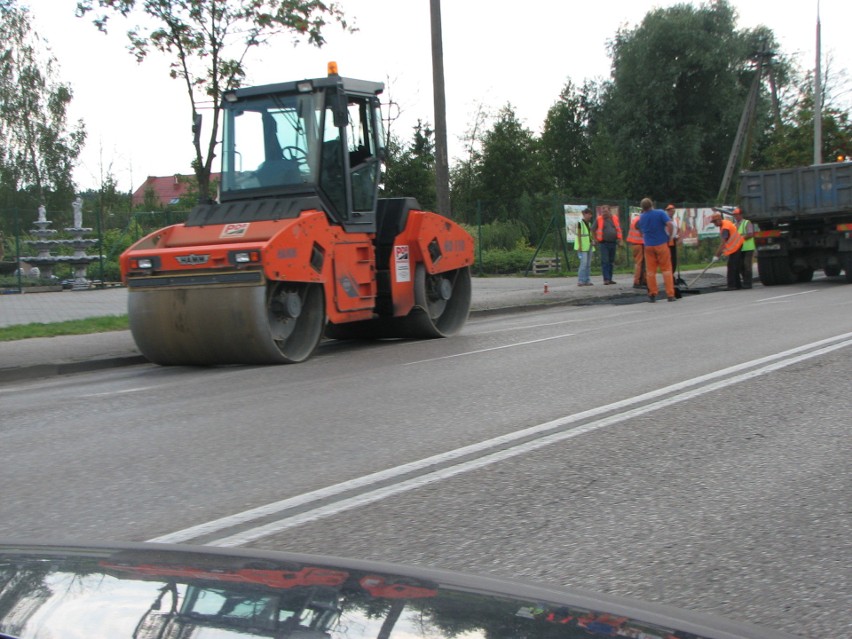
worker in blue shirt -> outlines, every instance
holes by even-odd
[[[670,250],[668,244],[673,232],[672,222],[668,214],[660,209],[654,209],[652,200],[648,198],[643,198],[640,204],[642,212],[637,225],[642,234],[644,242],[644,255],[646,267],[646,282],[650,302],[655,302],[658,293],[657,270],[662,274],[668,302],[676,301]]]

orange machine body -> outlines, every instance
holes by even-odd
[[[258,281],[285,281],[323,284],[327,301],[326,310],[329,322],[337,324],[376,318],[377,266],[388,269],[394,318],[405,316],[415,305],[414,270],[421,263],[428,274],[435,274],[470,266],[474,260],[473,239],[461,226],[435,213],[411,209],[402,233],[395,236],[388,264],[376,265],[375,234],[345,232],[340,226],[332,225],[323,211],[305,210],[295,219],[265,220],[239,224],[233,223],[195,227],[175,225],[161,229],[143,238],[122,254],[120,261],[123,279],[146,276],[179,285],[191,286],[202,275],[210,276],[209,283],[215,284],[217,275],[232,273],[259,273]],[[247,254],[247,261],[236,261],[237,254]]]

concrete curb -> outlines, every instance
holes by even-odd
[[[142,354],[134,356],[101,358],[77,362],[68,362],[52,364],[38,364],[13,368],[0,369],[0,383],[4,383],[73,374],[149,363]]]

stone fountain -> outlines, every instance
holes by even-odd
[[[38,254],[34,256],[20,257],[21,262],[38,268],[41,276],[49,278],[53,275],[53,269],[58,264],[68,264],[74,269],[73,290],[87,290],[91,282],[86,278],[87,266],[100,257],[86,254],[86,250],[98,244],[98,239],[87,239],[83,236],[92,234],[92,228],[83,226],[82,215],[82,199],[78,196],[72,204],[73,212],[73,225],[64,229],[72,239],[54,239],[58,232],[54,229],[49,228],[52,222],[46,219],[46,208],[42,204],[38,210],[38,220],[34,223],[36,228],[31,229],[31,234],[39,239],[24,242],[36,250]],[[73,255],[54,255],[56,249],[70,247],[74,249]]]

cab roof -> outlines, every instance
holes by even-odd
[[[233,94],[238,100],[267,95],[293,94],[306,93],[321,89],[341,87],[346,95],[350,95],[368,97],[375,96],[383,92],[384,84],[379,82],[374,82],[343,77],[338,75],[330,75],[326,77],[247,87],[225,92],[224,95]],[[309,91],[304,87],[310,86]]]

